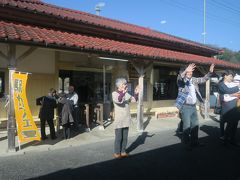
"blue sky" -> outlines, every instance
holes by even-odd
[[[105,5],[99,15],[109,18],[118,20],[129,23],[151,28],[155,30],[176,36],[202,43],[203,43],[203,4],[204,0],[140,0],[67,0],[43,0],[44,2],[60,6],[95,14],[95,6],[99,3],[104,3]],[[211,44],[220,47],[225,47],[234,51],[240,51],[240,1],[236,0],[206,0],[206,34],[205,38],[206,44]]]

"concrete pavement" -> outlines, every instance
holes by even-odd
[[[21,144],[21,150],[19,150],[17,136],[16,139],[16,143],[17,149],[16,153],[7,153],[7,131],[0,131],[0,156],[5,156],[23,154],[36,151],[52,151],[58,149],[77,146],[99,142],[114,139],[114,131],[113,126],[111,122],[105,121],[105,129],[100,131],[99,126],[93,125],[90,132],[85,131],[84,127],[80,127],[79,133],[74,133],[74,137],[68,140],[63,140],[61,131],[57,134],[58,138],[54,140],[48,139],[44,141],[39,141],[41,142],[35,141]],[[171,118],[157,119],[152,116],[144,117],[144,131],[147,132],[151,132],[151,133],[164,131],[172,129],[176,129],[180,118],[174,117],[176,118]],[[142,133],[136,130],[136,118],[133,117],[131,127],[130,125],[129,137],[138,135]],[[200,114],[199,116],[200,123],[203,123],[209,120],[204,120]],[[217,119],[218,117],[212,115],[212,117]],[[46,128],[48,133],[50,131]]]
[[[168,130],[167,129],[153,133],[149,132],[145,132],[130,136],[127,149],[130,154],[130,158],[116,159],[113,158],[113,139],[81,145],[78,146],[40,152],[36,150],[27,152],[25,155],[0,157],[0,180],[20,180],[24,179],[48,180],[59,179],[63,180],[76,179],[86,179],[90,180],[103,179],[105,180],[110,179],[118,180],[127,179],[134,179],[179,180],[240,180],[239,165],[240,163],[239,148],[232,146],[223,146],[223,144],[218,138],[219,132],[218,123],[210,120],[201,122],[199,134],[200,138],[199,141],[207,146],[195,148],[191,151],[186,151],[180,141],[180,137],[175,135],[175,128]]]

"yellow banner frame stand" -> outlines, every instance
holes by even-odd
[[[14,101],[14,105],[16,121],[17,125],[17,131],[19,143],[23,142],[27,142],[35,140],[40,141],[40,134],[36,125],[33,119],[28,103],[26,93],[26,86],[28,77],[28,73],[20,73],[14,72],[12,80],[14,93],[13,97]],[[19,150],[20,148],[20,143],[19,145]]]

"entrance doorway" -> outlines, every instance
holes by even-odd
[[[79,101],[78,99],[79,104],[89,103],[87,104],[96,103],[103,103],[104,100],[103,95],[103,73],[99,72],[90,72],[76,71],[64,70],[60,70],[59,73],[59,92],[64,93],[68,93],[68,86],[70,85],[74,86],[75,90],[79,97]],[[105,76],[105,99],[106,101],[110,101],[111,89],[111,73],[106,73]]]

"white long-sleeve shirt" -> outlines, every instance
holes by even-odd
[[[196,104],[197,100],[195,87],[192,82],[192,80],[190,80],[189,83],[190,83],[188,87],[189,89],[189,93],[186,99],[186,103],[189,104]]]
[[[237,98],[237,97],[232,96],[228,94],[224,94],[224,96],[223,97],[225,98],[223,98],[224,102],[228,102],[233,100]],[[235,81],[233,82],[227,83],[226,81],[225,85],[230,88],[238,86],[240,82],[239,81]]]
[[[73,101],[73,105],[74,107],[78,107],[78,94],[74,92],[72,93],[71,93],[67,95],[67,99]]]

